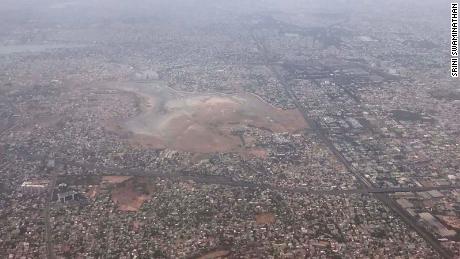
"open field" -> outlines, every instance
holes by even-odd
[[[276,219],[274,214],[272,213],[261,213],[256,215],[256,223],[259,224],[271,224],[275,223]]]
[[[273,132],[295,132],[306,128],[307,124],[300,113],[296,110],[284,110],[276,108],[264,102],[255,95],[245,94],[226,95],[222,94],[201,94],[178,92],[159,84],[155,85],[132,83],[130,84],[119,84],[115,86],[119,89],[135,93],[140,96],[143,101],[141,111],[137,116],[128,119],[119,123],[120,128],[131,133],[130,139],[135,143],[146,145],[157,148],[162,148],[166,147],[177,150],[202,153],[238,151],[242,146],[241,140],[235,132],[251,127]]]
[[[149,200],[151,194],[154,190],[149,181],[142,177],[135,177],[114,185],[111,191],[112,199],[114,203],[118,205],[118,209],[122,211],[131,211],[133,212],[138,211],[145,201]]]

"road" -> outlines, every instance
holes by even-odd
[[[53,240],[51,227],[50,216],[51,205],[53,198],[57,174],[54,174],[52,177],[51,183],[49,187],[49,195],[46,202],[45,209],[45,238],[46,250],[47,258],[49,259],[53,259],[55,258],[54,249],[54,244]]]
[[[48,259],[55,259],[54,246],[50,219],[51,209],[57,177],[58,176],[57,171],[53,169],[51,172],[51,179],[48,189],[49,194],[46,200],[44,211],[45,236],[46,255]],[[42,170],[46,170],[46,156],[41,159],[42,163]]]
[[[139,169],[131,169],[115,167],[109,167],[88,163],[77,162],[61,158],[55,160],[56,165],[68,165],[83,168],[89,170],[95,170],[99,171],[112,172],[117,175],[132,176],[138,176],[155,177],[179,181],[193,181],[200,184],[212,184],[247,188],[270,189],[270,190],[297,193],[313,194],[330,195],[353,194],[385,194],[401,192],[419,192],[435,190],[451,190],[460,189],[460,185],[450,185],[426,187],[403,187],[383,188],[367,187],[356,189],[338,189],[324,190],[312,189],[301,187],[283,187],[266,184],[260,184],[248,181],[241,180],[237,180],[227,176],[199,175],[194,175],[183,173],[179,170],[174,173],[160,173],[157,171],[151,171]],[[58,176],[61,177],[66,177],[65,173]]]

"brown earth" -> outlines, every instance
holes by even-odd
[[[264,224],[274,224],[276,220],[275,215],[272,213],[261,213],[256,215],[256,223],[259,224],[263,225]]]
[[[118,184],[130,179],[131,178],[133,177],[129,176],[104,176],[103,175],[101,184]]]
[[[141,114],[118,123],[124,134],[130,132],[129,139],[132,143],[155,148],[169,148],[177,150],[199,153],[228,152],[240,152],[244,150],[240,138],[234,132],[251,127],[273,132],[294,132],[302,130],[308,126],[298,110],[284,110],[274,107],[252,94],[237,94],[233,95],[213,94],[200,94],[176,92],[164,86],[158,85],[133,84],[124,83],[115,86],[119,89],[133,92],[141,97],[142,105]]]
[[[86,196],[92,200],[94,200],[96,198],[100,191],[100,187],[98,186],[91,186],[89,190],[86,192]]]
[[[452,228],[459,230],[460,230],[460,218],[453,216],[446,216],[438,215],[437,217],[439,218],[446,224]]]
[[[262,159],[267,159],[269,154],[267,150],[262,148],[251,148],[246,150],[246,154],[250,157],[254,157]]]
[[[112,200],[117,205],[119,210],[124,211],[128,211],[133,212],[138,211],[145,201],[149,200],[154,190],[153,184],[145,177],[135,177],[124,181],[120,183],[115,184],[111,190]]]
[[[229,251],[223,250],[218,250],[220,251],[216,251],[210,252],[199,257],[197,258],[200,259],[210,259],[223,258],[227,258],[227,257],[230,253]]]

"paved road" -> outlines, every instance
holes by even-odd
[[[109,167],[97,165],[90,163],[77,162],[61,158],[55,160],[56,165],[67,165],[74,166],[90,170],[95,170],[105,172],[112,172],[117,175],[132,176],[142,176],[163,178],[172,180],[183,181],[188,181],[190,180],[202,184],[213,184],[249,188],[269,189],[279,191],[297,193],[333,195],[350,194],[384,194],[402,192],[420,192],[434,190],[451,190],[460,189],[460,185],[450,185],[427,187],[405,187],[383,188],[368,187],[356,189],[337,189],[325,190],[311,189],[303,187],[282,187],[266,184],[260,184],[243,180],[239,180],[226,176],[200,175],[193,175],[181,173],[181,169],[174,173],[160,173],[157,171],[152,171],[140,169],[130,169],[115,167]],[[65,174],[61,174],[60,177],[65,177]]]
[[[54,244],[52,234],[50,218],[50,213],[52,200],[53,200],[55,185],[57,178],[57,173],[53,172],[52,178],[49,187],[49,196],[48,196],[46,201],[44,213],[45,229],[45,238],[46,250],[47,258],[49,259],[53,259],[55,258],[54,249]]]
[[[49,190],[50,193],[45,206],[45,238],[46,250],[47,258],[49,259],[53,259],[55,258],[54,249],[54,244],[53,240],[51,227],[50,218],[51,203],[53,198],[56,180],[56,175],[54,175],[50,185]]]

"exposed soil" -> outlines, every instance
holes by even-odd
[[[150,195],[154,192],[154,188],[150,181],[144,177],[134,177],[117,184],[113,188],[111,192],[113,202],[117,205],[119,210],[124,211],[136,212],[140,209],[144,202],[150,199]]]
[[[217,250],[219,251],[215,251],[207,253],[197,258],[200,259],[211,259],[222,258],[226,258],[230,253],[229,251],[223,250]]]
[[[259,224],[263,225],[264,224],[274,224],[276,220],[275,215],[272,213],[261,213],[256,215],[256,223]]]
[[[308,126],[298,110],[284,110],[274,107],[251,94],[226,95],[222,94],[197,94],[176,92],[162,85],[132,84],[124,83],[115,86],[124,91],[131,91],[139,95],[143,101],[142,112],[136,116],[127,120],[119,122],[120,127],[126,132],[131,132],[129,139],[133,143],[156,148],[169,148],[177,150],[200,153],[227,152],[238,152],[244,149],[240,138],[235,132],[249,127],[253,127],[274,132],[295,132],[303,129]]]
[[[96,198],[100,191],[100,187],[98,186],[92,186],[92,188],[91,186],[87,192],[86,191],[86,196],[92,200],[96,199]]]
[[[254,157],[262,159],[267,159],[269,154],[267,150],[262,148],[251,148],[246,151],[246,154],[250,157]]]
[[[101,184],[118,184],[128,180],[132,178],[131,176],[104,176],[103,175]]]
[[[452,228],[459,230],[460,230],[460,218],[453,216],[436,216],[439,218],[449,226]]]

